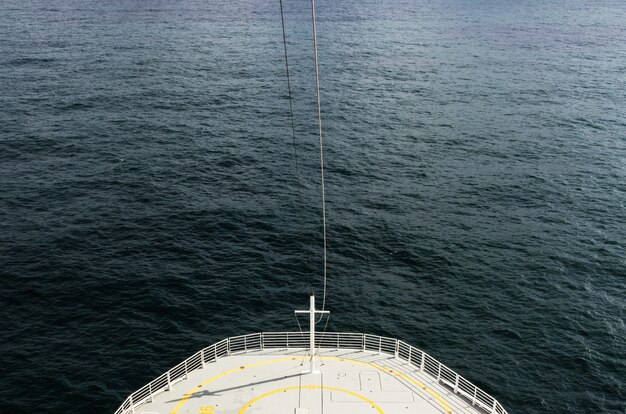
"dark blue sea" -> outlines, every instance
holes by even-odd
[[[296,179],[278,0],[112,0],[1,0],[0,9],[0,413],[112,413],[127,395],[196,351],[227,336],[263,331],[298,329],[292,311],[307,306],[309,289],[321,297],[322,243],[320,182],[309,0],[284,0],[301,186]],[[433,355],[495,396],[510,413],[625,413],[626,401],[626,4],[621,0],[317,0],[318,34],[328,209],[328,330],[372,333],[399,338]]]

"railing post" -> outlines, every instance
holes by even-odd
[[[458,393],[459,376],[459,374],[457,373],[455,378],[454,391],[455,394]]]
[[[426,354],[422,351],[421,350],[421,354],[420,371],[423,372],[424,370]]]
[[[382,337],[379,336],[379,343],[378,352],[380,355],[382,348]]]
[[[362,339],[363,351],[365,351],[366,347],[366,336],[367,336],[366,334],[362,334]]]
[[[497,401],[494,397],[494,400],[491,411],[492,414],[496,413],[496,409]]]
[[[149,390],[150,402],[151,404],[153,400],[152,393],[152,383],[149,383]]]
[[[398,358],[399,356],[399,340],[396,339],[395,346],[395,358]]]
[[[245,335],[244,338],[244,353],[247,353],[247,335]]]
[[[335,349],[339,350],[340,348],[340,344],[339,346],[340,340],[340,333],[337,333],[336,336],[337,340],[336,342],[337,348]]]
[[[439,383],[441,374],[441,364],[442,363],[438,362],[438,371],[436,381],[437,379],[437,383]]]
[[[168,391],[172,390],[171,389],[171,386],[170,371],[167,372],[167,377]]]
[[[131,412],[134,414],[135,414],[134,404],[133,401],[133,397],[131,393],[130,398],[130,402]]]
[[[231,337],[227,338],[227,355],[230,356],[231,356],[231,349],[230,342],[230,338]]]
[[[413,347],[411,346],[409,346],[409,347],[408,364],[411,365],[412,361],[412,351]]]
[[[215,360],[216,362],[218,359],[217,351],[217,347],[214,343],[213,347]]]
[[[476,402],[477,388],[478,387],[474,386],[474,393],[472,401],[472,406],[474,406]]]
[[[203,368],[205,367],[204,354],[204,349],[203,348],[200,352],[201,362],[202,369]]]
[[[185,379],[188,379],[187,361],[187,360],[184,361],[185,373]]]
[[[263,350],[264,350],[264,333],[262,333],[264,332],[260,333],[260,349]]]

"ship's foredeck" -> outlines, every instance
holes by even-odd
[[[404,413],[492,413],[507,414],[497,401],[428,355],[399,341],[362,334],[323,334],[315,360],[319,373],[308,373],[309,364],[308,349],[303,346],[306,338],[301,333],[265,333],[227,339],[201,351],[131,395],[116,413],[171,414],[184,414],[269,413],[273,414]],[[321,343],[324,339],[335,344],[335,348],[326,347]],[[274,346],[284,341],[291,346],[279,347]],[[362,346],[354,346],[359,340]],[[353,344],[350,348],[341,345]]]

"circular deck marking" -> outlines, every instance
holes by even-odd
[[[313,390],[318,389],[334,391],[345,393],[349,395],[353,396],[369,404],[375,410],[380,414],[384,414],[381,408],[372,401],[365,397],[355,392],[339,388],[333,387],[323,386],[319,386],[312,384],[310,384],[302,387],[298,386],[286,387],[280,388],[263,394],[247,402],[238,412],[238,414],[242,414],[255,403],[262,399],[275,394],[283,392],[302,389]]]
[[[389,368],[383,367],[372,363],[342,358],[336,357],[320,357],[320,360],[345,362],[360,365],[367,366],[384,372],[403,379],[423,390],[433,397],[444,409],[447,414],[453,414],[452,410],[445,400],[434,391],[419,381],[407,375]],[[296,360],[297,358],[289,357],[255,362],[244,366],[235,368],[228,370],[209,378],[185,394],[171,412],[171,414],[177,414],[181,408],[194,393],[199,391],[203,386],[236,372],[239,372],[244,369],[262,366],[271,364]],[[330,387],[325,387],[325,389],[330,389]]]

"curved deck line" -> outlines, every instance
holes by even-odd
[[[296,386],[280,388],[263,394],[247,402],[238,412],[238,414],[242,414],[256,402],[262,399],[271,395],[286,391],[297,390],[301,389],[308,390],[313,390],[318,389],[336,391],[348,394],[360,399],[371,405],[379,414],[384,414],[384,412],[377,404],[365,397],[355,392],[335,387],[321,386],[311,384],[304,386]]]
[[[385,354],[408,363],[428,378],[432,378],[437,385],[442,385],[464,400],[468,405],[489,414],[508,414],[497,400],[462,376],[425,352],[397,339],[362,333],[324,332],[316,343],[318,349],[369,351],[379,354]],[[188,374],[227,356],[274,349],[295,350],[303,350],[310,347],[308,339],[302,332],[258,332],[250,334],[226,338],[202,349],[130,394],[117,409],[114,414],[132,414],[138,407],[151,402],[155,396],[170,390],[173,385],[187,378]],[[370,365],[373,369],[382,370],[418,387],[427,393],[445,408],[446,414],[451,414],[452,410],[445,404],[445,400],[420,382],[413,379],[411,373],[394,372],[384,367],[375,367]],[[217,380],[237,371],[233,369],[214,376],[209,382]],[[176,414],[182,404],[179,404],[172,412]],[[260,360],[257,365],[267,363]],[[284,361],[291,359],[285,355]],[[183,398],[188,399],[189,393]],[[196,387],[191,393],[200,388]]]
[[[407,375],[389,368],[383,367],[372,363],[337,357],[320,357],[321,360],[345,362],[360,365],[367,366],[386,373],[403,379],[425,391],[435,399],[444,409],[447,414],[453,414],[453,412],[445,400],[434,391],[419,381]],[[171,414],[178,414],[178,412],[185,403],[191,397],[203,387],[208,384],[234,373],[246,369],[277,363],[297,360],[300,358],[292,357],[287,357],[263,361],[260,361],[228,370],[207,379],[187,392],[171,412]]]

